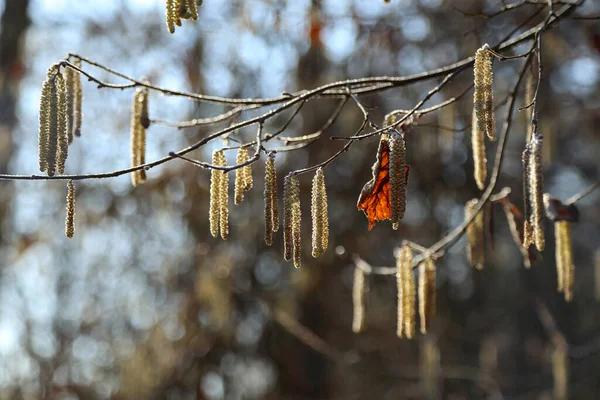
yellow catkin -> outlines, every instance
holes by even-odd
[[[470,264],[480,270],[484,268],[484,255],[485,251],[484,240],[484,222],[483,213],[481,210],[475,217],[473,221],[467,226],[467,255]],[[465,220],[471,219],[475,212],[478,200],[476,199],[472,199],[465,204]]]
[[[181,4],[183,0],[166,0],[166,7],[165,12],[167,28],[172,35],[175,31],[175,26],[181,26]]]
[[[199,15],[198,14],[198,3],[194,0],[186,0],[187,7],[187,11],[189,15],[190,19],[194,20],[194,21],[198,19]]]
[[[210,191],[209,214],[209,220],[210,232],[213,237],[218,237],[219,233],[220,215],[221,208],[220,205],[221,197],[220,193],[222,188],[221,180],[223,176],[222,171],[215,169],[211,169]],[[221,150],[215,150],[212,154],[212,164],[215,165],[220,166],[224,157]]]
[[[38,145],[39,168],[41,172],[46,172],[48,168],[48,159],[50,148],[50,130],[52,101],[54,81],[51,79],[52,69],[49,69],[47,78],[43,83],[40,99],[39,120]]]
[[[408,245],[404,245],[397,253],[396,257],[397,267],[396,277],[397,279],[398,297],[397,320],[397,333],[398,337],[404,337],[410,339],[414,337],[415,331],[415,283],[412,268],[412,250]]]
[[[523,244],[525,248],[529,248],[530,245],[534,243],[533,229],[531,224],[532,206],[530,194],[530,170],[531,148],[529,144],[528,144],[522,154],[523,178],[523,197],[524,205],[523,209],[524,215],[524,225]]]
[[[390,190],[391,218],[392,226],[394,230],[398,229],[400,219],[404,217],[406,206],[406,186],[407,186],[405,170],[406,164],[406,148],[404,138],[392,138],[389,140],[390,150],[390,162],[389,166],[390,182]]]
[[[440,388],[441,357],[439,348],[434,338],[430,336],[425,336],[421,342],[420,351],[420,364],[421,386],[425,394],[426,398],[431,400],[440,398],[439,394]]]
[[[83,97],[81,81],[81,76],[79,72],[73,70],[73,84],[74,98],[72,119],[73,127],[73,132],[74,136],[79,137],[81,136],[82,118],[83,118],[82,111],[82,105]],[[81,60],[77,59],[73,61],[73,65],[81,69]]]
[[[228,195],[229,177],[228,172],[219,171],[221,175],[220,179],[219,202],[219,224],[221,237],[224,241],[228,238],[229,230]],[[224,152],[218,153],[219,158],[218,162],[220,166],[226,166],[226,160]]]
[[[68,238],[72,238],[74,234],[74,228],[75,206],[75,191],[74,182],[70,179],[67,184],[67,195],[66,199],[67,203],[66,208],[65,233]]]
[[[568,386],[569,364],[568,356],[566,346],[556,345],[552,352],[552,364],[554,400],[568,400]]]
[[[420,330],[424,335],[427,331],[430,324],[436,313],[436,288],[435,284],[436,276],[436,270],[434,262],[429,257],[419,264],[419,279],[418,298],[419,302]]]
[[[66,162],[68,155],[69,140],[68,137],[68,130],[67,126],[69,121],[67,114],[67,95],[65,81],[62,75],[58,74],[56,77],[57,99],[57,122],[58,126],[57,139],[57,169],[59,174],[63,174],[65,169]]]
[[[542,137],[537,135],[532,138],[529,171],[529,189],[531,205],[531,218],[530,222],[532,226],[534,242],[539,251],[543,251],[545,244],[543,221],[544,214],[543,197],[543,180],[541,159],[542,151]]]
[[[311,201],[312,231],[312,254],[315,258],[325,251],[328,245],[328,233],[329,229],[328,224],[328,218],[327,199],[324,174],[320,167],[316,172],[312,182]]]
[[[74,115],[76,91],[75,83],[76,79],[76,75],[79,75],[75,70],[69,67],[65,68],[64,76],[66,91],[66,97],[67,131],[68,144],[72,144],[74,136],[73,132],[74,128]]]
[[[234,190],[234,204],[238,205],[242,203],[246,190],[246,185],[247,179],[246,174],[248,173],[247,166],[244,166],[237,169],[236,172]],[[238,151],[236,162],[238,165],[248,161],[249,157],[247,148],[241,147]]]
[[[291,194],[292,199],[291,206],[292,232],[292,239],[293,243],[292,248],[292,257],[295,268],[301,268],[301,218],[300,195],[300,186],[298,178],[294,175],[290,178],[291,189],[292,193]]]
[[[352,329],[354,333],[358,333],[362,331],[364,326],[364,321],[365,283],[365,275],[363,270],[356,266],[354,270],[353,289],[352,293],[353,307],[353,316]]]
[[[284,252],[284,259],[289,262],[292,258],[293,253],[292,218],[292,205],[295,200],[293,194],[292,179],[293,175],[290,173],[284,178],[284,186],[283,199],[284,203],[283,226]]]
[[[264,200],[265,206],[264,210],[265,218],[265,242],[268,246],[272,245],[273,233],[278,230],[279,220],[278,215],[277,192],[276,171],[274,162],[275,160],[275,153],[269,153],[265,167],[265,179]]]
[[[471,142],[474,170],[474,178],[478,188],[482,191],[484,189],[487,176],[487,162],[485,146],[484,133],[479,128],[476,121],[476,116],[473,112],[471,138]]]
[[[565,301],[571,301],[573,296],[574,273],[575,267],[573,261],[572,248],[572,244],[570,226],[568,221],[556,221],[555,224],[555,253],[557,270],[558,290],[560,292],[564,292]]]
[[[131,138],[131,166],[133,167],[145,164],[146,140],[146,129],[149,125],[148,106],[148,89],[144,88],[138,88],[134,94],[133,101],[130,132]],[[131,172],[132,182],[133,186],[137,186],[146,181],[146,174],[144,169]]]
[[[478,130],[482,135],[485,133],[491,141],[495,139],[495,125],[493,105],[493,93],[492,89],[493,81],[491,54],[488,45],[486,44],[476,51],[474,66],[474,106],[475,122]]]

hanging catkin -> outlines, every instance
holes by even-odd
[[[45,172],[50,176],[54,176],[56,172],[63,173],[68,153],[67,108],[67,100],[66,89],[64,79],[59,71],[58,66],[53,66],[48,69],[47,77],[42,86],[42,90],[40,102],[38,147],[39,155],[39,165],[40,171]]]
[[[485,250],[484,237],[484,222],[483,211],[479,211],[467,228],[467,255],[470,264],[480,270],[484,268],[484,254]],[[467,202],[465,206],[465,221],[470,220],[475,213],[478,201],[476,198]]]
[[[250,164],[239,168],[236,171],[234,191],[234,204],[238,205],[242,203],[245,193],[248,189],[248,179],[247,175],[249,172],[251,176]],[[249,157],[248,151],[246,147],[241,147],[238,151],[236,162],[238,165],[248,161]]]
[[[555,231],[555,254],[557,271],[558,291],[564,293],[565,300],[568,302],[572,300],[573,294],[574,271],[575,267],[573,261],[572,248],[572,244],[570,226],[568,221],[557,221],[554,223]]]
[[[407,245],[403,245],[396,253],[396,262],[397,270],[396,274],[398,294],[397,319],[397,337],[404,337],[410,339],[414,337],[415,331],[415,284],[412,269],[412,249]]]
[[[167,28],[172,35],[175,31],[175,26],[181,26],[181,6],[182,0],[166,0],[166,7],[165,12]]]
[[[534,243],[533,229],[531,224],[532,206],[530,194],[530,171],[531,149],[530,144],[527,144],[522,154],[523,176],[523,197],[524,205],[523,209],[524,217],[524,223],[523,246],[527,248]]]
[[[529,170],[529,182],[528,186],[531,205],[531,214],[530,223],[532,227],[534,243],[539,251],[543,251],[545,245],[545,241],[543,223],[544,210],[543,201],[543,180],[541,159],[542,147],[542,139],[541,135],[534,135],[531,142],[531,148]]]
[[[82,112],[82,90],[80,73],[76,70],[67,66],[65,70],[66,97],[67,105],[67,131],[68,143],[71,144],[75,135],[77,137],[81,136]],[[81,68],[81,59],[76,59],[72,61],[74,67]]]
[[[435,284],[436,276],[436,268],[432,258],[427,258],[419,264],[419,281],[418,294],[420,323],[420,331],[424,334],[427,332],[428,328],[436,313],[436,288]]]
[[[357,266],[356,266],[354,270],[353,288],[352,292],[353,308],[353,316],[352,329],[355,334],[361,332],[364,326],[364,313],[365,291],[365,275],[363,270]]]
[[[272,245],[273,233],[278,230],[279,221],[278,212],[277,189],[276,171],[274,162],[275,160],[275,153],[269,152],[265,168],[265,187],[264,191],[265,213],[265,242],[268,246]]]
[[[75,189],[73,180],[69,180],[67,184],[67,195],[66,199],[67,203],[66,208],[65,233],[68,238],[72,238],[74,234],[74,228],[75,206]]]
[[[292,229],[293,249],[292,256],[294,265],[297,269],[301,267],[301,218],[300,195],[300,186],[298,178],[295,175],[291,177],[292,202],[291,206],[292,210]]]
[[[292,233],[293,229],[292,204],[295,202],[292,181],[294,175],[291,173],[285,176],[284,183],[283,199],[284,203],[283,228],[284,244],[284,259],[287,261],[291,261],[293,254],[293,238]]]
[[[484,135],[483,131],[479,129],[476,120],[476,116],[473,112],[471,138],[471,142],[474,170],[474,178],[478,188],[482,191],[485,187],[485,183],[487,176],[487,160],[486,155]]]
[[[219,171],[221,175],[219,179],[220,184],[219,195],[219,223],[221,238],[226,241],[229,232],[228,215],[228,195],[229,177],[228,172],[223,171]],[[222,151],[218,153],[218,162],[217,160],[219,166],[226,166],[226,159],[224,154]]]
[[[495,140],[495,122],[493,106],[493,78],[491,54],[489,46],[486,44],[476,51],[474,66],[474,112],[478,131],[487,135],[490,140]]]
[[[400,219],[404,217],[406,206],[406,188],[407,184],[406,179],[406,147],[404,139],[400,137],[393,137],[389,139],[390,151],[390,162],[389,166],[391,217],[392,226],[394,230],[398,229]]]
[[[144,88],[138,88],[135,92],[133,98],[130,133],[131,147],[131,166],[134,167],[145,164],[146,138],[146,129],[149,125],[148,106],[148,89]],[[137,186],[146,181],[146,174],[144,169],[132,171],[131,176],[133,186]]]
[[[209,222],[211,235],[218,238],[219,232],[221,205],[221,191],[223,186],[222,183],[223,173],[221,170],[211,169],[210,193],[209,216]],[[212,154],[212,164],[218,166],[223,166],[225,158],[221,150],[215,150]]]
[[[328,245],[328,234],[329,232],[327,198],[324,174],[322,168],[318,168],[312,182],[311,201],[312,231],[312,254],[315,258],[325,251]]]

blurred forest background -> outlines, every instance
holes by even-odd
[[[539,320],[546,309],[569,344],[569,392],[572,399],[600,399],[600,283],[593,264],[600,263],[600,193],[596,192],[578,203],[583,218],[572,227],[576,273],[573,302],[567,304],[557,291],[551,223],[547,222],[547,243],[543,262],[526,271],[499,207],[493,248],[487,248],[485,270],[475,272],[466,260],[463,238],[437,262],[438,315],[429,334],[408,341],[396,338],[396,281],[390,276],[369,276],[366,331],[351,333],[353,254],[373,265],[394,265],[393,249],[405,238],[428,247],[463,220],[464,202],[480,194],[474,183],[469,134],[473,98],[470,92],[454,106],[423,117],[406,137],[410,172],[407,212],[397,232],[385,221],[368,232],[366,219],[355,204],[363,184],[370,179],[379,137],[358,142],[325,170],[330,210],[330,247],[318,260],[310,257],[310,175],[301,176],[305,265],[299,271],[283,260],[279,234],[271,248],[263,245],[263,160],[254,168],[255,186],[241,206],[231,206],[231,232],[228,241],[211,238],[208,227],[209,171],[175,160],[148,171],[149,182],[133,190],[129,176],[77,182],[76,234],[72,241],[64,237],[64,181],[3,181],[0,185],[0,399],[428,399],[552,399],[551,333]],[[163,0],[6,0],[0,6],[0,173],[33,174],[37,172],[37,123],[40,88],[48,67],[72,52],[168,88],[229,97],[269,97],[351,77],[402,76],[440,67],[471,56],[484,43],[494,44],[525,22],[517,34],[547,18],[549,2],[558,7],[565,1],[533,1],[489,19],[481,14],[501,10],[503,1],[439,0],[247,0],[205,0],[198,23],[187,22],[171,36],[165,26]],[[546,192],[564,200],[600,179],[600,43],[599,20],[565,18],[543,35],[544,80],[540,89],[540,131],[545,135],[543,163]],[[113,171],[129,166],[129,118],[132,90],[103,90],[84,80],[83,134],[71,147],[67,174]],[[363,117],[356,104],[348,104],[330,130],[316,144],[276,157],[280,190],[285,173],[324,161],[344,145],[327,137],[353,135]],[[516,112],[497,189],[510,186],[514,203],[522,205],[521,153],[525,145],[526,117]],[[225,107],[150,93],[150,118],[178,122],[219,114]],[[148,132],[147,161],[161,158],[217,130],[212,126],[179,130],[153,123]],[[439,79],[360,97],[376,122],[395,108],[411,109]],[[339,101],[325,98],[309,102],[287,129],[286,136],[300,136],[320,129]],[[494,62],[495,98],[499,104],[511,88],[522,61]],[[474,79],[468,69],[426,104],[435,104],[461,92]],[[587,0],[572,15],[599,15],[600,2]],[[442,368],[432,373],[422,363],[428,353],[439,353]],[[207,161],[219,140],[189,155]],[[283,115],[264,127],[273,132],[286,120]],[[103,71],[86,68],[97,77],[117,82]],[[525,42],[509,54],[526,52],[530,44]],[[492,161],[496,144],[490,144],[487,158]],[[499,126],[506,106],[498,110]]]

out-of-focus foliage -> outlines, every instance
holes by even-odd
[[[422,118],[406,137],[407,160],[411,167],[406,213],[397,231],[381,222],[371,231],[355,204],[363,184],[370,179],[378,141],[375,137],[359,142],[326,169],[330,237],[328,250],[315,260],[310,254],[310,175],[300,176],[303,214],[303,267],[298,270],[283,260],[281,234],[276,234],[272,248],[264,246],[263,187],[264,167],[254,164],[254,186],[240,206],[230,205],[230,233],[227,242],[211,237],[208,222],[210,172],[175,160],[147,172],[149,181],[133,190],[129,177],[77,182],[76,236],[70,241],[63,236],[65,184],[59,182],[25,181],[0,183],[1,226],[0,261],[0,399],[65,399],[452,398],[551,398],[553,387],[551,338],[540,322],[537,304],[545,304],[571,346],[569,383],[572,399],[598,398],[600,322],[593,265],[599,263],[600,213],[598,193],[580,201],[581,221],[571,226],[576,271],[573,302],[567,304],[556,290],[553,241],[548,240],[543,262],[526,271],[500,209],[496,210],[493,248],[487,247],[485,270],[476,272],[468,265],[462,240],[437,262],[437,315],[427,336],[408,341],[396,338],[396,281],[386,276],[369,276],[364,333],[352,334],[352,301],[353,253],[374,265],[394,265],[393,249],[404,239],[429,246],[462,221],[465,201],[478,195],[469,146],[472,98],[469,94],[456,105]],[[94,59],[119,71],[173,89],[236,97],[261,97],[310,88],[338,79],[384,75],[399,76],[433,69],[470,56],[484,43],[495,44],[539,9],[544,9],[526,27],[545,19],[547,4],[528,4],[490,19],[469,15],[500,10],[502,1],[380,0],[248,1],[204,0],[197,23],[187,22],[171,36],[164,27],[164,2],[132,0],[80,1],[30,0],[28,11],[31,23],[22,39],[22,73],[12,76],[18,123],[11,131],[13,148],[8,169],[12,173],[36,173],[37,104],[46,69],[71,52]],[[544,80],[540,89],[540,129],[545,135],[543,161],[546,192],[564,200],[599,179],[600,59],[597,21],[566,19],[543,35]],[[128,124],[132,91],[101,89],[83,79],[83,134],[70,149],[67,174],[119,170],[129,164]],[[147,160],[157,159],[207,135],[213,126],[182,130],[153,124],[147,132]],[[224,107],[150,93],[150,118],[173,121],[212,116]],[[380,119],[393,108],[411,109],[436,83],[428,82],[360,98],[374,118]],[[526,118],[517,112],[498,185],[512,187],[516,203],[521,192],[521,156],[527,131]],[[287,172],[324,161],[344,145],[325,137],[308,148],[276,156],[280,191]],[[321,128],[337,104],[335,99],[317,99],[308,104],[289,127],[286,136],[309,134]],[[499,105],[513,85],[520,61],[494,62],[495,100]],[[312,349],[292,334],[281,314],[290,317],[336,348],[338,353]],[[350,103],[326,135],[350,136],[362,121],[362,112]],[[432,105],[459,93],[473,76],[466,72],[432,99]],[[596,2],[588,0],[575,14],[596,16],[600,10]],[[222,140],[191,154],[206,161]],[[268,133],[286,121],[284,116],[264,126]],[[525,43],[515,53],[528,50]]]

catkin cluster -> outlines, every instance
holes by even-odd
[[[485,186],[485,182],[487,175],[486,165],[487,161],[485,151],[485,134],[491,140],[495,140],[495,122],[493,106],[493,79],[491,53],[488,44],[476,51],[474,67],[474,108],[472,120],[472,127],[471,138],[474,166],[474,177],[478,188],[482,190]]]
[[[327,249],[329,232],[327,198],[324,173],[321,167],[316,172],[312,182],[311,203],[312,229],[312,255],[316,258]]]
[[[403,245],[396,253],[396,265],[397,269],[396,274],[398,295],[397,312],[397,336],[401,338],[404,337],[410,339],[414,337],[415,333],[415,283],[412,268],[413,257],[412,250],[409,245]]]
[[[365,304],[365,275],[363,270],[357,266],[355,266],[354,273],[352,294],[353,306],[353,316],[352,329],[354,333],[358,333],[362,331],[364,327],[364,323],[365,315],[364,310]]]
[[[467,256],[470,264],[480,270],[484,267],[485,242],[484,239],[484,222],[483,209],[474,217],[474,220],[467,226]],[[476,198],[467,202],[465,206],[465,220],[467,221],[471,219],[475,213],[478,201]]]
[[[298,269],[301,265],[301,219],[300,196],[300,187],[298,178],[292,172],[285,177],[284,185],[284,259],[288,261],[293,260],[294,266]]]
[[[277,184],[275,164],[275,153],[271,152],[268,156],[265,168],[265,180],[264,199],[265,205],[264,209],[265,217],[265,242],[268,246],[272,246],[273,237],[273,233],[277,231],[279,227],[278,197],[277,194]]]
[[[419,281],[418,294],[420,323],[420,331],[424,334],[427,332],[428,328],[436,313],[436,287],[435,283],[436,279],[436,268],[432,258],[427,258],[419,264]]]
[[[543,217],[544,213],[543,202],[543,180],[541,160],[542,146],[542,137],[535,134],[527,145],[522,155],[523,169],[524,205],[524,240],[523,244],[527,248],[533,243],[539,251],[543,251],[545,244],[545,240],[543,226]]]
[[[65,233],[68,238],[72,238],[74,234],[74,228],[75,206],[75,189],[73,181],[69,180],[67,184],[66,210],[65,229]]]
[[[253,182],[251,166],[250,164],[239,168],[236,171],[234,191],[234,204],[238,205],[242,203],[245,193],[252,189],[253,185]],[[238,151],[236,162],[238,165],[248,161],[249,157],[248,149],[245,147],[241,147]]]
[[[40,102],[38,148],[39,154],[39,168],[41,172],[45,172],[50,176],[54,176],[58,170],[59,175],[64,173],[65,164],[67,159],[69,140],[67,127],[70,121],[67,111],[67,93],[65,81],[62,74],[60,73],[58,65],[54,65],[48,69],[46,80],[43,82]]]
[[[228,174],[222,170],[216,169],[211,169],[210,193],[209,214],[209,222],[211,235],[216,238],[220,233],[223,240],[227,239],[229,231],[228,222]],[[226,165],[226,159],[222,150],[215,150],[212,155],[212,164],[216,166],[222,167]]]
[[[134,92],[130,128],[131,152],[131,166],[134,167],[145,164],[146,140],[146,130],[149,126],[148,90],[147,88],[139,88]],[[144,169],[132,171],[131,176],[133,186],[137,186],[146,181],[146,173]]]
[[[165,12],[166,18],[166,23],[168,30],[172,35],[175,31],[175,26],[182,26],[181,20],[184,19],[198,20],[198,8],[202,3],[202,1],[192,0],[167,0]]]
[[[392,228],[397,231],[399,224],[399,220],[403,218],[406,210],[406,189],[407,185],[406,172],[406,145],[404,139],[400,137],[393,137],[389,139],[390,151],[390,162],[389,167],[391,216]]]

